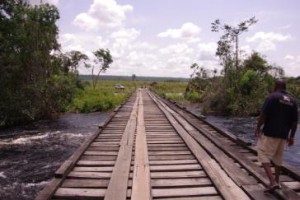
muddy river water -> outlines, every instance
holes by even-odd
[[[108,117],[108,113],[91,113],[89,114],[67,114],[62,116],[55,120],[41,121],[24,126],[15,127],[10,129],[0,130],[0,200],[32,200],[37,194],[53,176],[56,170],[91,134],[96,132],[98,125]],[[250,141],[255,142],[253,137],[256,118],[227,118],[208,116],[207,120],[212,123]],[[300,169],[300,131],[298,131],[296,139],[296,145],[286,149],[285,156],[285,160],[290,164]]]

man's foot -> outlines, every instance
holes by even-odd
[[[265,190],[263,191],[266,193],[271,193],[277,189],[280,189],[280,186],[278,184],[274,184],[276,185],[270,186]]]
[[[282,189],[282,187],[280,183],[278,183],[278,189]]]

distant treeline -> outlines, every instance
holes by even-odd
[[[166,77],[157,77],[135,76],[134,79],[136,81],[142,81],[161,82],[188,82],[189,80],[188,78],[184,78]],[[130,76],[121,76],[105,75],[101,75],[99,78],[100,82],[101,80],[120,81],[132,81],[134,77]],[[80,80],[92,81],[92,75],[81,75],[79,76]]]

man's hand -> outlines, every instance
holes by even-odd
[[[287,141],[288,145],[289,146],[295,145],[294,144],[294,138],[290,137],[289,137]]]
[[[261,132],[259,128],[258,127],[255,131],[255,136],[257,140],[260,136],[261,134]]]

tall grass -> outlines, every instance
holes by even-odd
[[[174,100],[177,101],[184,101],[185,99],[184,94],[188,83],[186,82],[160,82],[151,87],[156,93],[168,99]]]
[[[83,113],[99,111],[107,111],[116,107],[125,101],[125,100],[135,89],[141,85],[141,83],[136,83],[132,81],[102,81],[97,84],[94,89],[89,83],[85,84],[84,90],[78,90],[78,91],[72,103],[67,106],[67,110],[74,112],[83,112]],[[121,84],[125,86],[125,90],[118,90],[113,87],[117,84]]]
[[[107,111],[113,109],[125,101],[127,97],[131,95],[137,88],[142,87],[149,87],[150,82],[133,81],[99,81],[94,89],[89,82],[86,82],[83,90],[78,90],[78,91],[72,103],[67,106],[66,110],[73,112],[81,112],[85,113],[97,111]],[[187,86],[187,82],[160,82],[156,85],[151,87],[154,91],[160,95],[172,100],[179,101],[186,101],[184,94]],[[125,86],[125,90],[118,90],[113,87],[117,84],[121,84]]]

